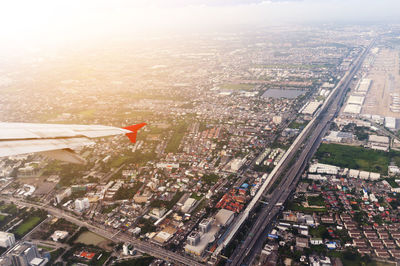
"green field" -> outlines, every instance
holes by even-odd
[[[336,144],[322,144],[319,148],[314,157],[321,163],[330,164],[345,168],[356,169],[373,172],[377,172],[386,175],[388,170],[388,166],[390,162],[390,158],[389,154],[382,151],[377,151],[360,147],[351,146]]]
[[[11,204],[5,204],[0,206],[0,211],[4,213],[11,214],[16,214],[18,211],[17,207],[15,206],[17,205]]]
[[[180,144],[187,130],[188,124],[183,121],[178,124],[179,125],[174,126],[175,131],[174,131],[172,136],[167,145],[165,151],[168,153],[174,153],[178,152]]]
[[[125,261],[119,262],[114,265],[118,266],[142,266],[149,265],[154,259],[154,257],[151,257],[145,256],[139,258],[129,259]]]
[[[307,208],[303,206],[300,204],[291,202],[288,206],[288,209],[294,211],[299,211],[308,213],[319,212],[325,212],[328,210],[324,207],[325,208]]]
[[[98,245],[102,242],[108,242],[109,240],[97,234],[91,232],[91,231],[88,231],[81,233],[77,239],[76,238],[76,242],[81,243],[87,245]]]
[[[110,166],[114,168],[118,168],[119,167],[129,159],[129,157],[127,156],[122,156],[115,159],[115,160],[111,162]]]
[[[41,218],[37,216],[34,216],[29,218],[17,227],[15,231],[15,234],[22,236],[29,232],[31,230],[41,222]]]
[[[288,127],[294,129],[302,129],[309,123],[305,121],[304,123],[301,123],[294,121],[290,123]]]
[[[197,200],[201,200],[202,198],[202,196],[196,193],[192,193],[190,197],[193,198]]]
[[[220,88],[226,90],[250,90],[254,89],[255,86],[251,84],[238,84],[226,83],[221,85],[220,84]]]
[[[309,197],[307,198],[308,202],[309,205],[312,206],[325,206],[325,202],[324,198],[320,195],[319,196],[315,196]]]

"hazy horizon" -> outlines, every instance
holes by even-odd
[[[64,42],[119,35],[127,35],[166,34],[186,31],[209,31],[246,26],[259,26],[259,27],[289,23],[327,23],[338,22],[342,23],[397,22],[400,17],[400,1],[390,0],[302,0],[268,1],[236,0],[232,1],[222,0],[177,0],[167,1],[155,0],[146,2],[121,0],[113,1],[100,0],[76,1],[57,1],[43,0],[35,1],[22,0],[5,2],[1,4],[0,18],[2,26],[0,33],[3,37],[3,41],[9,44],[18,43],[29,44],[29,42]]]

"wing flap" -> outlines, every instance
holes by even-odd
[[[0,140],[20,140],[37,139],[60,138],[65,138],[82,137],[93,138],[130,133],[131,130],[114,127],[98,125],[76,125],[46,124],[20,123],[0,123]]]
[[[83,137],[81,138],[59,139],[44,139],[22,140],[4,141],[0,141],[0,157],[7,156],[30,153],[48,151],[54,150],[69,149],[74,149],[80,147],[94,144],[94,142],[89,139]]]

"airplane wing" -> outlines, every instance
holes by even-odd
[[[122,128],[98,125],[77,125],[55,124],[14,123],[0,123],[0,157],[31,153],[40,153],[53,158],[74,163],[83,163],[86,161],[72,150],[84,146],[94,144],[92,138],[96,138],[122,134],[126,135],[132,143],[136,142],[137,131],[147,124],[143,123]]]

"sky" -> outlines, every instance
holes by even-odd
[[[2,0],[0,4],[0,33],[2,37],[2,42],[11,45],[16,42],[27,44],[36,41],[66,41],[111,36],[115,34],[127,34],[136,35],[154,33],[168,33],[178,31],[213,30],[243,26],[267,26],[285,23],[360,22],[371,22],[396,21],[400,19],[400,0],[267,0],[263,1],[255,0],[33,0]]]

